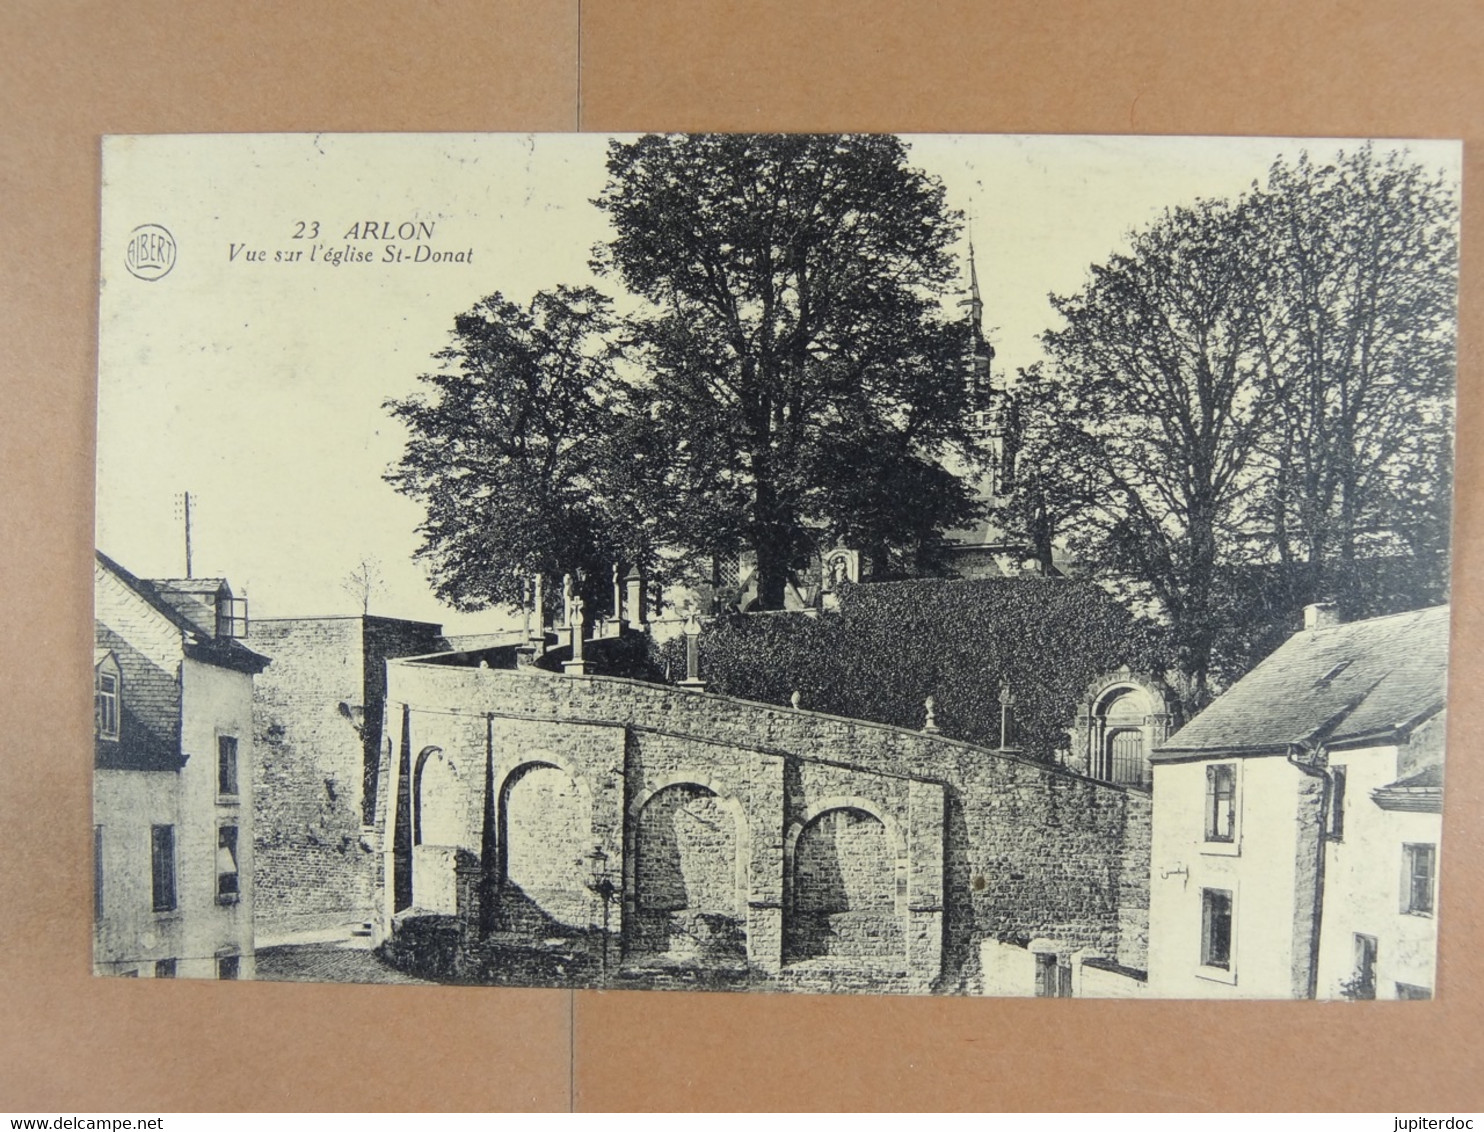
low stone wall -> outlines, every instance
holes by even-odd
[[[401,735],[385,777],[407,779],[401,811],[387,816],[417,832],[423,795],[436,797],[425,768],[447,758],[460,785],[457,842],[485,872],[473,916],[485,930],[503,930],[497,909],[528,899],[525,937],[555,939],[606,922],[619,953],[609,958],[612,971],[704,961],[745,970],[750,981],[785,989],[965,992],[980,985],[981,942],[1021,943],[1040,937],[1134,962],[1141,958],[1147,914],[1148,798],[1019,757],[902,729],[632,681],[403,661],[389,664],[387,735]],[[543,856],[521,841],[544,812],[555,835]],[[543,918],[537,892],[567,892],[562,916]],[[390,931],[396,887],[387,879],[383,933]],[[385,836],[387,878],[394,876],[396,837]]]

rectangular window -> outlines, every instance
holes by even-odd
[[[1215,764],[1207,766],[1205,841],[1229,843],[1235,841],[1236,803],[1236,768],[1234,764]]]
[[[176,978],[176,960],[172,958],[156,961],[154,969],[154,978]]]
[[[94,912],[95,922],[101,922],[103,916],[104,902],[103,831],[102,825],[94,825]]]
[[[1406,844],[1404,849],[1403,903],[1402,912],[1415,915],[1431,915],[1434,910],[1434,896],[1436,861],[1436,846],[1431,844]]]
[[[114,674],[99,672],[95,692],[95,725],[97,734],[100,738],[117,739],[119,735],[119,712],[118,679]]]
[[[240,957],[236,955],[225,955],[217,957],[217,975],[219,980],[235,980],[239,978]]]
[[[1332,786],[1326,834],[1331,840],[1342,841],[1344,830],[1344,812],[1347,768],[1343,766],[1336,766],[1331,769]]]
[[[217,902],[225,904],[236,903],[239,895],[239,874],[237,861],[238,829],[237,825],[224,825],[219,827],[217,854]]]
[[[1202,889],[1202,941],[1201,962],[1203,966],[1229,970],[1231,965],[1232,924],[1233,899],[1230,890]]]
[[[218,786],[217,791],[219,796],[234,797],[238,794],[238,740],[233,736],[218,736]]]
[[[173,911],[176,907],[176,872],[174,828],[170,825],[154,825],[152,829],[152,886],[153,910],[157,912]]]
[[[1376,996],[1376,969],[1378,954],[1378,940],[1372,936],[1356,933],[1354,939],[1355,970],[1352,978],[1348,997],[1357,1000],[1373,1000]]]

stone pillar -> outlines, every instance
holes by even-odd
[[[533,602],[536,619],[536,627],[530,638],[536,645],[538,655],[544,651],[545,637],[545,623],[543,574],[537,573],[534,578],[534,597]]]
[[[571,658],[563,663],[564,673],[568,675],[585,675],[585,662],[583,654],[583,632],[584,628],[583,603],[580,596],[572,596],[569,607],[569,623],[571,646]]]
[[[468,974],[467,965],[475,961],[480,938],[480,927],[482,915],[481,898],[481,869],[478,856],[464,849],[458,849],[455,854],[454,866],[455,882],[455,912],[458,935],[458,948],[454,957],[455,973]]]
[[[623,619],[633,628],[640,629],[645,625],[645,605],[644,578],[637,565],[633,565],[623,579],[626,590]]]
[[[686,678],[679,682],[679,686],[703,692],[707,683],[699,677],[699,653],[698,642],[701,631],[699,616],[693,612],[686,621],[684,629],[686,644],[686,661],[687,671]]]
[[[1001,735],[999,749],[1005,751],[1018,749],[1017,745],[1013,743],[1013,708],[1016,701],[1008,682],[1004,681],[1002,685],[999,699],[1001,706],[1001,724],[1000,729]]]

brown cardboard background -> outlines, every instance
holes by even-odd
[[[713,2],[586,0],[566,0],[290,4],[11,2],[0,11],[0,245],[0,463],[7,488],[0,521],[0,1109],[41,1111],[566,1108],[573,1083],[578,1108],[826,1108],[1463,1110],[1481,1108],[1481,834],[1484,774],[1475,753],[1484,722],[1479,696],[1484,527],[1480,462],[1483,214],[1475,186],[1484,166],[1484,20],[1472,3],[1084,0],[1060,3]],[[97,137],[106,132],[565,129],[770,128],[1462,137],[1467,142],[1453,686],[1439,997],[1430,1004],[1232,1004],[958,1001],[618,993],[577,995],[574,1036],[566,993],[94,980],[88,976],[89,786],[86,667],[96,315]]]

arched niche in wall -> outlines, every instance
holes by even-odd
[[[739,802],[697,782],[674,782],[656,789],[637,808],[633,821],[633,915],[627,927],[626,948],[630,953],[706,965],[740,965],[746,962],[746,899],[741,870],[746,839],[745,818]]]
[[[784,936],[784,962],[825,958],[849,961],[881,960],[905,955],[904,909],[905,851],[897,834],[882,815],[860,802],[832,805],[806,817],[789,838],[786,861],[789,897]]]
[[[453,761],[442,749],[432,745],[420,751],[414,763],[411,790],[411,905],[421,910],[441,914],[454,914],[457,909],[457,890],[455,868],[458,850],[468,842],[467,807],[463,778]]]
[[[498,792],[497,854],[501,928],[543,938],[589,928],[594,922],[595,896],[589,884],[592,867],[592,801],[585,783],[553,756],[541,753],[515,767],[504,778]]]

